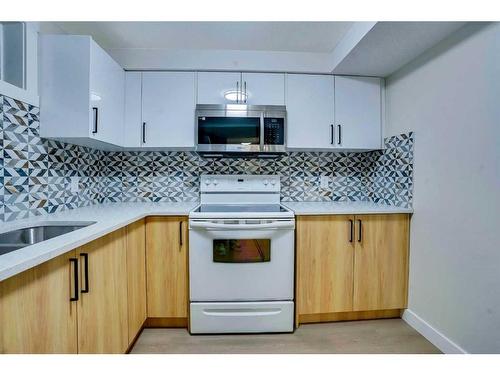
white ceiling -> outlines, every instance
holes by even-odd
[[[352,22],[56,22],[55,24],[66,33],[91,35],[104,49],[158,49],[181,50],[239,50],[326,53],[330,53],[352,25]]]

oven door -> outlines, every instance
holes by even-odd
[[[294,219],[240,220],[214,220],[192,219],[190,223],[190,253],[189,257],[190,273],[190,302],[217,301],[255,301],[278,300],[293,300],[294,270]]]

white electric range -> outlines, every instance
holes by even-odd
[[[293,332],[294,308],[294,237],[295,221],[293,212],[280,205],[280,176],[268,175],[201,175],[201,204],[189,214],[189,236],[190,246],[189,263],[190,285],[190,333],[202,333]]]

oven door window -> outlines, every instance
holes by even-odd
[[[217,263],[253,263],[270,262],[271,250],[271,239],[213,239],[213,261]]]
[[[198,144],[219,144],[256,145],[260,144],[260,117],[212,117],[200,116],[198,119]]]

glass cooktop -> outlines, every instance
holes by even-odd
[[[273,205],[265,204],[258,204],[252,205],[248,204],[242,205],[216,204],[203,204],[193,212],[208,213],[218,213],[229,212],[233,213],[244,212],[264,212],[269,213],[288,212],[288,210],[278,204]]]

